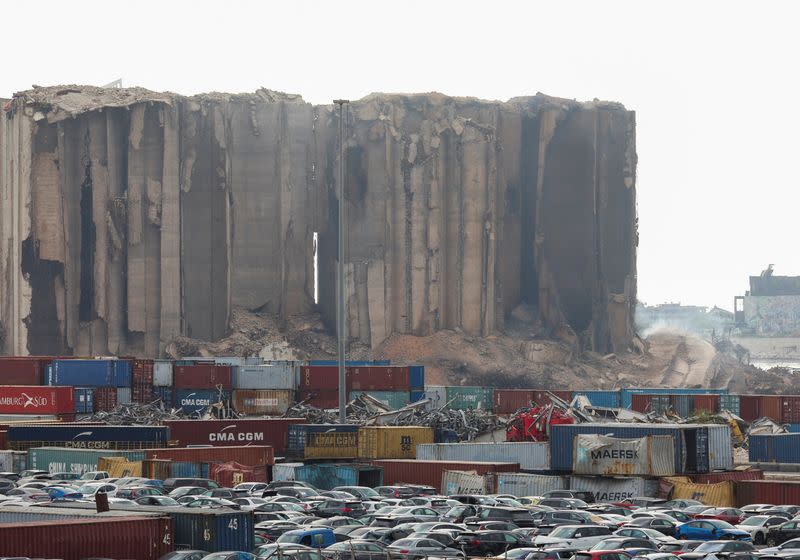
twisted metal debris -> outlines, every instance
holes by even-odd
[[[161,425],[166,420],[178,420],[188,418],[180,409],[165,409],[159,400],[148,404],[144,403],[138,403],[120,404],[110,411],[99,412],[79,418],[83,421],[93,421],[102,422],[112,425]]]

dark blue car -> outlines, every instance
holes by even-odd
[[[681,539],[709,541],[710,540],[733,540],[750,541],[753,537],[746,531],[737,529],[732,525],[722,520],[710,519],[701,519],[683,523],[677,527],[675,537]]]

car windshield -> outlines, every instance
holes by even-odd
[[[572,537],[573,533],[575,532],[574,528],[570,527],[558,527],[549,534],[548,537],[561,538],[568,538]]]
[[[694,551],[696,553],[705,553],[718,552],[724,549],[725,543],[717,542],[706,542],[698,546]]]
[[[760,526],[769,518],[766,516],[754,516],[747,519],[740,523],[741,525],[746,526]]]
[[[78,491],[79,492],[83,494],[92,494],[96,492],[99,487],[98,486],[94,486],[84,485],[79,488]]]
[[[356,494],[361,496],[367,499],[375,498],[379,498],[380,494],[371,488],[365,487],[355,487],[353,491],[343,490],[352,494]]]
[[[591,550],[613,550],[619,548],[623,541],[622,539],[605,539],[596,544]]]
[[[275,542],[282,543],[296,543],[294,544],[300,543],[303,536],[302,534],[297,534],[285,533],[279,537]]]

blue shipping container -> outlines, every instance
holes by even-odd
[[[800,433],[791,433],[787,434],[751,435],[749,439],[749,461],[754,462],[798,463],[800,463]]]
[[[353,464],[334,464],[320,463],[318,464],[304,465],[295,468],[295,480],[309,483],[321,490],[330,490],[339,486],[363,486],[374,487],[383,485],[383,469],[379,467]]]
[[[209,474],[209,463],[183,462],[171,462],[169,466],[170,476],[174,478],[208,478]]]
[[[619,391],[576,391],[572,396],[585,395],[592,405],[597,407],[616,408],[620,408],[620,395]]]
[[[720,411],[727,410],[736,415],[740,415],[740,395],[732,394],[720,395],[720,406],[719,404]]]
[[[410,391],[409,396],[409,401],[412,403],[419,401],[425,398],[425,393],[424,389],[422,390],[414,390]]]
[[[94,411],[94,404],[93,399],[94,389],[90,388],[74,388],[75,402],[75,412],[78,414],[92,414]]]
[[[228,510],[206,510],[200,511],[180,510],[176,508],[160,508],[174,520],[175,549],[198,549],[210,552],[235,551],[250,552],[255,548],[254,537],[254,520],[252,512],[247,512]]]
[[[161,399],[161,400],[166,408],[174,407],[173,388],[171,387],[153,386],[153,393],[154,399]]]
[[[174,406],[183,410],[184,413],[189,414],[201,411],[219,400],[219,392],[214,389],[209,390],[201,389],[181,389],[174,391]],[[223,399],[227,401],[231,398],[229,392],[223,392]]]
[[[789,433],[800,433],[800,424],[796,423],[792,423],[787,425]]]
[[[7,436],[8,442],[41,442],[62,447],[98,449],[114,449],[116,444],[126,444],[147,443],[151,447],[159,447],[166,446],[167,440],[167,428],[162,426],[119,426],[75,424],[51,424],[47,425],[19,425],[9,426]]]
[[[287,456],[298,457],[304,457],[307,438],[309,433],[321,433],[330,432],[347,433],[358,432],[359,425],[354,424],[292,424],[288,426],[288,442],[286,452]]]
[[[423,365],[413,365],[409,366],[410,380],[410,387],[415,390],[424,391],[425,381],[425,369]]]
[[[126,360],[54,360],[48,367],[48,385],[94,387],[131,387],[131,362]]]
[[[632,404],[632,394],[682,394],[686,395],[707,394],[717,394],[719,395],[728,394],[728,389],[698,389],[676,388],[629,388],[620,390],[621,404],[621,408],[630,408]]]

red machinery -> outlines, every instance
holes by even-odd
[[[507,441],[515,442],[534,441],[549,441],[550,426],[556,424],[572,424],[576,422],[573,417],[558,407],[549,404],[545,406],[536,406],[525,412],[519,413],[511,422],[507,430]]]

